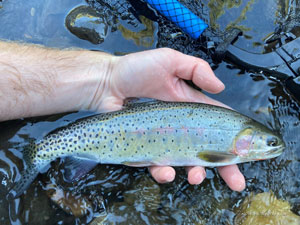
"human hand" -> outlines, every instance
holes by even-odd
[[[176,101],[199,102],[227,107],[221,103],[206,96],[202,93],[192,88],[185,83],[184,80],[191,80],[200,88],[210,93],[216,93],[221,92],[224,88],[223,83],[216,78],[208,63],[201,59],[183,54],[174,50],[164,48],[136,53],[120,57],[113,57],[111,67],[111,75],[104,78],[106,84],[99,89],[101,93],[96,94],[91,105],[93,109],[110,111],[121,109],[124,99],[131,97],[140,97],[153,98],[168,101]],[[220,175],[232,190],[241,191],[245,188],[245,180],[243,176],[236,165],[231,165],[218,168]],[[160,183],[170,182],[174,180],[175,176],[175,170],[171,167],[166,166],[162,167],[154,166],[150,168],[150,172],[156,181]],[[188,175],[188,180],[190,184],[200,184],[204,179],[206,175],[205,168],[200,166],[186,168]]]

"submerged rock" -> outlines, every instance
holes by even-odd
[[[99,44],[103,42],[107,35],[109,26],[109,23],[104,13],[101,13],[89,6],[79,6],[72,10],[67,16],[65,21],[65,25],[69,31],[81,39],[87,40],[94,44]]]
[[[153,21],[150,20],[143,16],[140,16],[140,19],[142,23],[145,27],[145,29],[138,31],[133,31],[124,27],[125,26],[120,25],[118,26],[118,30],[120,30],[124,38],[128,40],[132,40],[136,43],[135,44],[139,46],[150,47],[153,45],[155,36],[154,34],[155,32],[155,27]]]
[[[132,184],[130,189],[127,190],[122,193],[122,197],[123,201],[114,202],[110,205],[107,206],[107,216],[95,216],[95,218],[91,224],[95,225],[102,224],[117,224],[121,223],[126,224],[145,224],[145,220],[147,220],[149,224],[166,224],[165,215],[160,214],[159,211],[161,194],[160,193],[160,186],[148,176],[141,174],[136,177],[136,181]]]
[[[151,20],[141,15],[139,19],[131,20],[125,16],[117,16],[118,12],[115,9],[104,4],[98,4],[102,7],[81,6],[75,8],[69,12],[67,16],[65,21],[65,25],[69,31],[81,39],[87,40],[94,44],[101,44],[106,39],[109,34],[114,32],[118,30],[125,40],[133,40],[137,46],[142,46],[147,48],[153,46],[156,33],[156,28],[155,23]]]
[[[107,214],[105,213],[101,214],[100,214],[93,219],[93,221],[89,224],[92,225],[107,225],[114,224],[108,221],[107,220]]]
[[[92,212],[92,204],[90,201],[80,194],[75,195],[71,192],[66,191],[53,184],[50,184],[46,186],[47,190],[48,188],[47,193],[51,200],[55,203],[67,213],[70,214],[74,215],[76,217],[81,217],[87,215],[91,210]]]
[[[160,186],[148,176],[142,176],[138,183],[134,184],[134,189],[125,191],[123,195],[125,203],[136,207],[141,207],[140,210],[143,211],[143,210],[150,211],[155,211],[159,208],[160,204],[160,200],[161,196],[160,191]]]
[[[300,216],[296,215],[291,211],[291,207],[287,201],[277,199],[275,195],[271,193],[261,193],[256,195],[250,195],[242,204],[239,208],[235,220],[235,224],[238,225],[266,224],[275,225],[287,224],[292,225],[300,225]]]
[[[67,213],[73,215],[77,218],[83,217],[84,216],[88,216],[93,217],[95,213],[98,214],[101,210],[101,213],[106,214],[105,210],[104,201],[102,197],[98,195],[96,196],[87,196],[80,193],[72,193],[74,192],[64,190],[55,184],[51,183],[46,186],[47,192],[47,194],[51,200],[63,210]],[[98,211],[97,213],[94,211]]]

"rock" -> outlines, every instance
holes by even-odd
[[[300,225],[300,217],[292,212],[290,204],[286,201],[277,199],[275,195],[271,193],[261,193],[256,195],[251,195],[247,198],[244,201],[238,209],[235,220],[236,225],[268,224],[277,225],[285,224],[294,225]]]
[[[109,23],[104,13],[100,13],[91,7],[89,6],[79,6],[70,11],[67,16],[65,21],[65,25],[69,31],[75,35],[80,39],[87,40],[94,44],[99,44],[103,42],[107,35],[109,26]]]
[[[134,186],[134,189],[125,191],[123,195],[124,196],[124,200],[129,206],[133,206],[134,205],[135,207],[139,206],[144,209],[140,209],[142,210],[151,211],[155,211],[159,208],[160,204],[160,197],[161,197],[159,185],[148,176],[144,175]]]
[[[90,201],[80,194],[75,195],[71,192],[66,191],[53,184],[50,184],[46,186],[47,190],[48,188],[47,193],[51,200],[55,203],[67,213],[75,216],[76,217],[81,217],[87,215],[91,210],[92,212],[92,204]]]

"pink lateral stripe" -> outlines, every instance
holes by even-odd
[[[175,128],[168,127],[165,127],[161,128],[157,128],[152,130],[149,132],[159,132],[159,134],[170,134],[175,132]],[[188,130],[192,130],[197,132],[199,136],[202,136],[204,132],[205,129],[201,128],[193,128],[182,127],[182,128],[176,129],[182,131],[187,135],[189,133]],[[134,131],[131,133],[140,134],[145,134],[149,131],[145,129],[139,129]]]

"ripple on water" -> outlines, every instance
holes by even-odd
[[[10,202],[5,199],[5,194],[17,178],[22,167],[19,151],[32,139],[40,138],[46,133],[85,115],[78,113],[56,117],[48,117],[6,122],[0,124],[0,177],[2,182],[0,186],[0,217],[1,223],[58,224],[81,224],[90,222],[95,219],[106,224],[114,223],[149,224],[233,224],[239,212],[235,209],[241,206],[247,197],[263,192],[273,192],[276,197],[289,202],[294,213],[300,215],[300,202],[299,198],[300,188],[300,146],[299,137],[300,106],[289,96],[280,83],[267,78],[262,74],[249,73],[234,67],[228,63],[224,62],[214,66],[216,75],[226,84],[226,91],[214,97],[241,112],[271,127],[278,129],[282,135],[287,146],[285,152],[278,158],[266,161],[246,163],[238,166],[246,177],[247,189],[240,193],[231,191],[219,176],[216,169],[207,169],[208,178],[199,186],[189,185],[186,180],[186,173],[184,169],[177,169],[178,176],[173,183],[158,185],[149,177],[147,169],[130,168],[122,166],[101,165],[74,183],[66,183],[63,178],[63,161],[56,161],[47,173],[39,176],[22,197]],[[126,40],[120,31],[113,32],[115,36],[107,35],[102,44],[96,45],[77,38],[64,27],[65,17],[69,11],[81,4],[97,7],[107,7],[107,11],[113,11],[122,25],[131,31],[142,31],[146,28],[135,15],[141,14],[147,18],[156,20],[154,29],[147,23],[149,28],[154,34],[155,47],[170,47],[195,56],[200,56],[211,61],[209,53],[202,52],[207,42],[193,41],[172,24],[149,9],[140,1],[108,1],[82,0],[56,1],[52,0],[42,2],[37,0],[22,2],[15,0],[2,2],[0,26],[1,38],[38,43],[58,47],[68,47],[72,46],[116,52],[129,52],[147,49],[149,47],[137,46],[133,38]],[[214,21],[221,28],[225,28],[233,22],[239,26],[256,26],[247,22],[247,16],[253,17],[258,15],[256,10],[266,1],[249,1],[252,5],[242,1],[210,1],[210,6],[204,1],[185,0],[184,2],[208,22],[211,15],[218,14]],[[259,52],[267,50],[263,45],[254,43],[262,42],[261,38],[267,36],[266,31],[260,33],[257,29],[245,30],[245,36],[238,41],[239,47],[252,48]],[[260,11],[278,10],[270,16],[279,15],[275,20],[280,22],[292,15],[297,7],[287,7],[283,1],[277,0],[266,8],[261,7]],[[55,184],[61,192],[71,196],[60,202],[55,202],[46,195],[48,184]],[[83,210],[83,215],[74,216],[72,211],[63,208],[79,200],[76,209]],[[213,40],[220,41],[217,30],[207,30]],[[261,20],[257,20],[261,29],[266,25]],[[239,17],[238,12],[244,9],[244,17]],[[276,24],[272,22],[270,27],[275,28]],[[121,46],[115,45],[116,39]],[[103,196],[102,202],[97,196]],[[297,1],[291,1],[294,6]],[[141,6],[147,10],[141,10]]]

